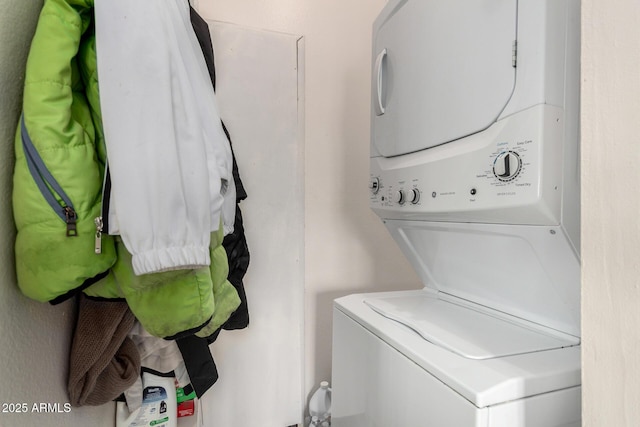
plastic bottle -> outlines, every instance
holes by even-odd
[[[311,417],[311,426],[330,426],[331,412],[331,389],[327,381],[322,381],[319,388],[314,392],[309,401],[309,414]]]
[[[142,372],[142,401],[140,407],[130,413],[125,402],[118,402],[116,409],[116,427],[136,427],[153,425],[159,427],[176,427],[177,407],[176,389],[173,377],[166,377],[155,375],[149,372]]]

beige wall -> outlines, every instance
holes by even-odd
[[[587,427],[634,427],[640,425],[640,261],[640,190],[640,149],[638,131],[640,120],[640,2],[633,0],[583,0],[582,103],[582,222],[583,288],[582,302],[583,356],[583,424]]]
[[[230,22],[250,27],[303,35],[305,42],[305,269],[306,300],[305,313],[305,399],[320,380],[331,378],[331,321],[332,299],[346,294],[363,291],[418,288],[419,280],[388,235],[382,224],[368,208],[368,164],[371,34],[373,21],[386,2],[382,0],[325,0],[321,1],[279,0],[198,0],[199,11],[208,19]]]
[[[11,189],[13,165],[13,139],[21,108],[22,82],[27,52],[42,1],[0,0],[0,98],[0,368],[1,385],[0,396],[0,427],[85,427],[112,427],[114,422],[114,405],[105,405],[99,408],[89,408],[73,409],[69,412],[40,413],[33,410],[33,404],[46,403],[55,404],[64,411],[64,404],[68,402],[66,390],[67,357],[74,314],[72,304],[53,306],[29,300],[20,294],[16,284],[13,250],[15,232],[11,208]],[[11,403],[26,404],[26,413],[14,413],[15,406],[3,406]]]

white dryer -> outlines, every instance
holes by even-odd
[[[425,284],[423,290],[351,295],[335,301],[333,322],[333,427],[564,427],[581,425],[580,299],[579,94],[580,0],[391,0],[374,23],[373,39],[370,202]]]

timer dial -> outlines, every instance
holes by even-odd
[[[520,157],[516,152],[510,151],[499,153],[494,162],[493,169],[494,176],[501,181],[506,182],[510,181],[516,178],[521,171],[522,167],[522,161]]]

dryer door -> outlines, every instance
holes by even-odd
[[[517,0],[391,0],[374,24],[372,87],[372,135],[373,151],[388,157],[414,152],[444,143],[484,130],[495,122],[509,100],[515,85],[514,50],[516,38]]]

